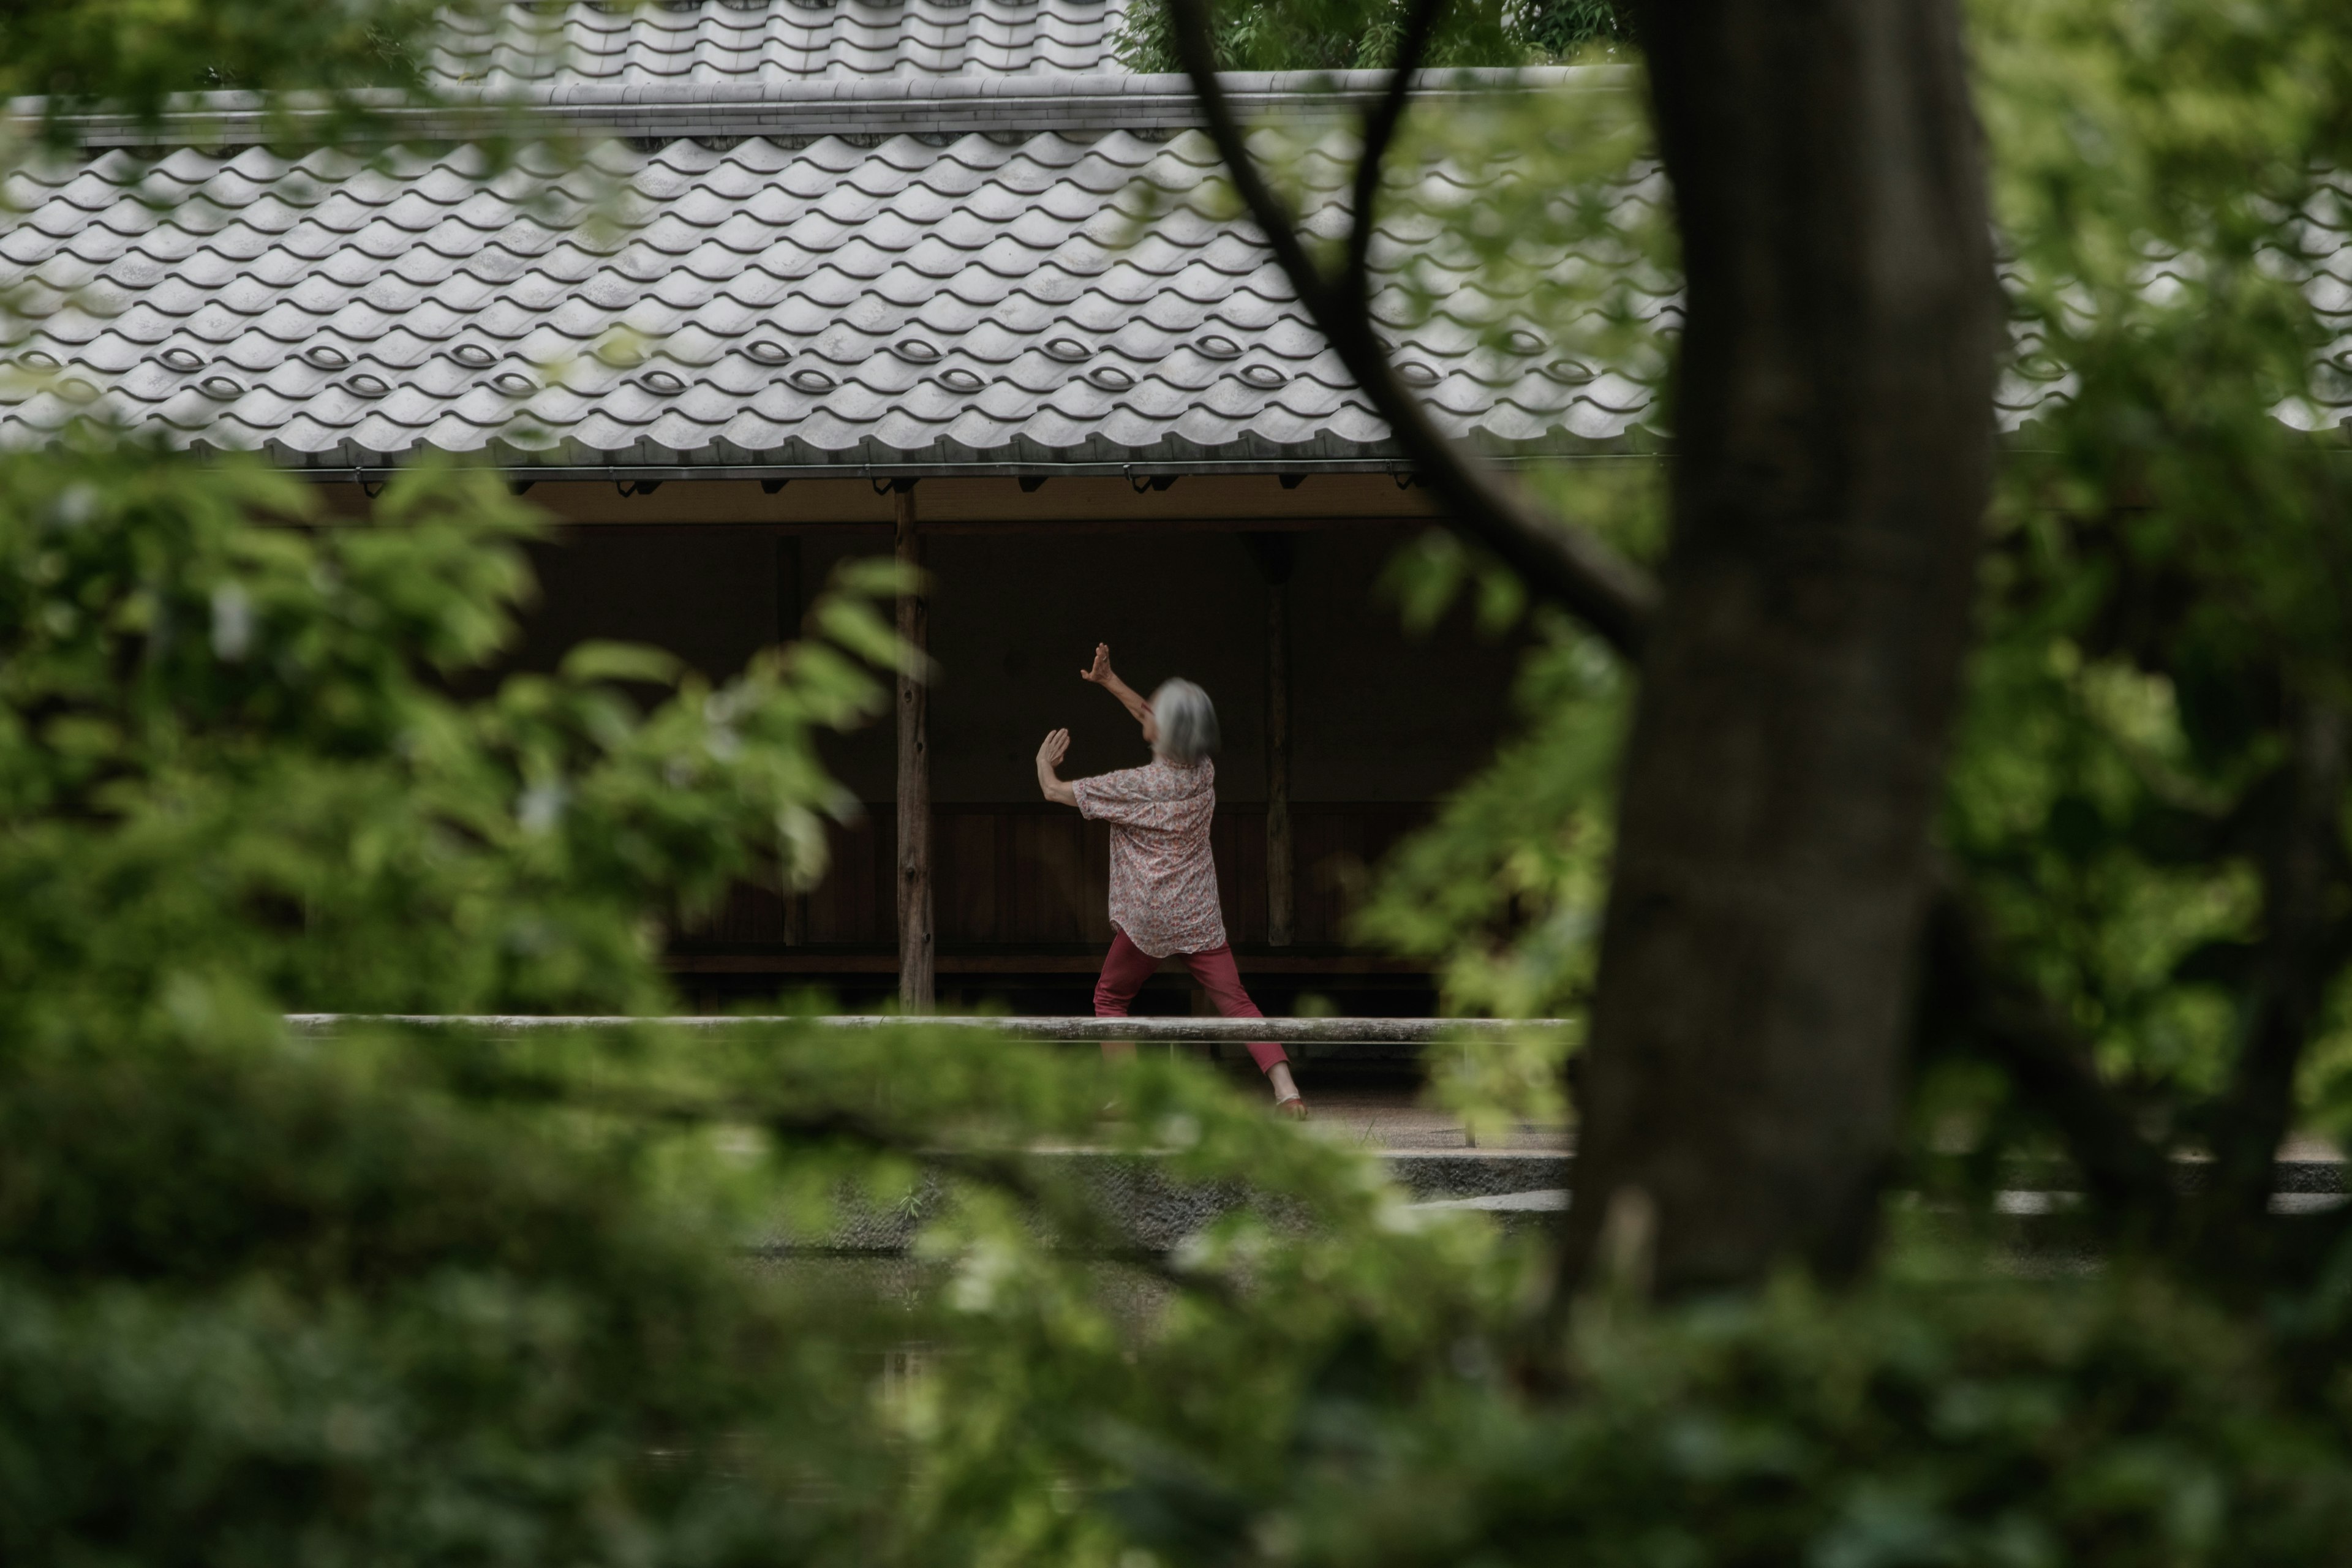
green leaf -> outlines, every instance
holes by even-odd
[[[685,668],[677,657],[647,646],[597,640],[580,643],[565,655],[559,668],[563,679],[575,682],[635,682],[674,686]]]

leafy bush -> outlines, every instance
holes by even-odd
[[[1274,1533],[1289,1538],[1291,1561],[1339,1563],[1539,1563],[1778,1564],[2301,1563],[2328,1552],[2352,1518],[2342,1408],[2288,1411],[2256,1339],[2223,1316],[2149,1283],[2081,1286],[1891,1288],[1836,1300],[1791,1285],[1754,1300],[1703,1305],[1660,1317],[1596,1315],[1575,1334],[1565,1401],[1532,1405],[1457,1391],[1433,1397],[1407,1421],[1367,1423],[1338,1392],[1302,1414],[1303,1449],[1288,1469],[1299,1500]]]
[[[586,1149],[512,1116],[443,1102],[332,1051],[256,1043],[8,1059],[0,1079],[0,1553],[12,1562],[724,1563],[853,1557],[861,1498],[887,1486],[896,1465],[873,1447],[847,1324],[831,1318],[823,1356],[805,1354],[808,1310],[745,1278],[712,1215],[656,1196],[628,1147]],[[806,1479],[818,1474],[857,1491],[810,1496]]]
[[[529,583],[516,543],[536,525],[491,475],[421,464],[394,479],[369,521],[317,521],[305,486],[241,460],[202,466],[89,429],[58,449],[0,462],[0,1552],[12,1561],[739,1561],[831,1541],[845,1510],[796,1497],[795,1445],[820,1442],[835,1484],[867,1429],[826,1413],[860,1393],[845,1329],[807,1363],[795,1310],[734,1268],[716,1189],[645,1144],[562,1111],[470,1094],[481,1049],[289,1037],[287,1009],[630,1011],[663,1004],[659,922],[745,875],[806,879],[821,868],[818,818],[840,799],[814,757],[814,731],[869,714],[878,694],[863,658],[897,655],[869,601],[896,574],[856,572],[814,615],[834,641],[807,643],[712,689],[646,650],[583,648],[554,677],[514,677],[477,702],[451,696],[452,679],[497,655]],[[649,713],[630,691],[673,688]]]

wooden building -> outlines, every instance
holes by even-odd
[[[831,761],[866,806],[820,889],[789,900],[749,889],[675,949],[690,986],[712,1001],[807,981],[856,1000],[888,993],[996,995],[1026,1011],[1078,1007],[1108,940],[1103,830],[1038,800],[1031,758],[1048,728],[1072,728],[1076,774],[1141,761],[1131,723],[1076,676],[1098,639],[1139,687],[1181,672],[1208,688],[1224,720],[1217,848],[1227,915],[1245,974],[1273,1011],[1312,991],[1360,1014],[1426,1009],[1430,977],[1352,946],[1347,916],[1368,866],[1489,753],[1507,723],[1513,658],[1458,623],[1415,643],[1372,593],[1385,563],[1429,515],[1389,437],[1304,318],[1265,248],[1205,195],[1215,163],[1181,79],[1127,75],[1114,60],[1118,0],[700,0],[628,11],[577,3],[515,6],[508,30],[451,35],[438,68],[452,103],[395,114],[400,143],[379,160],[268,151],[257,106],[229,93],[190,102],[174,148],[133,147],[153,132],[89,120],[82,155],[19,175],[0,256],[0,283],[33,291],[29,333],[9,352],[52,380],[0,412],[13,439],[102,405],[193,446],[258,447],[360,510],[386,469],[425,449],[485,454],[563,522],[521,660],[548,661],[583,636],[654,641],[717,676],[796,626],[801,607],[845,556],[894,550],[923,559],[935,587],[903,608],[941,667],[935,687],[902,692],[900,723],[844,739]],[[1393,332],[1399,367],[1450,429],[1506,458],[1640,450],[1643,386],[1559,353],[1467,287],[1455,305]],[[535,153],[495,173],[470,143],[467,102],[512,103],[593,147],[585,165]],[[1266,76],[1234,80],[1245,109],[1303,103],[1307,82]],[[1342,79],[1316,101],[1349,103],[1375,83]],[[1401,229],[1378,248],[1384,266],[1426,237]]]
[[[1209,689],[1223,722],[1215,838],[1227,922],[1250,983],[1276,1005],[1306,990],[1372,1012],[1425,1009],[1432,998],[1427,974],[1353,948],[1346,922],[1367,868],[1447,789],[1489,755],[1507,721],[1513,652],[1456,623],[1415,640],[1375,595],[1375,579],[1419,526],[1418,496],[1383,474],[1324,473],[1286,488],[1277,475],[1200,475],[1139,494],[1127,478],[1061,477],[1025,492],[1014,478],[923,478],[907,493],[858,479],[797,479],[772,498],[755,482],[696,481],[624,499],[611,484],[554,487],[553,505],[581,521],[541,560],[547,597],[523,657],[546,665],[586,634],[657,642],[717,672],[795,626],[799,603],[844,557],[890,551],[898,510],[911,509],[930,580],[926,637],[940,675],[925,695],[934,962],[941,996],[992,995],[1030,1011],[1068,1011],[1081,1005],[1107,944],[1107,830],[1038,797],[1033,754],[1050,728],[1073,730],[1069,777],[1134,764],[1146,757],[1131,720],[1076,674],[1100,639],[1139,687],[1181,672]],[[679,940],[675,963],[711,998],[773,989],[780,976],[814,979],[847,996],[897,992],[899,735],[884,723],[828,747],[835,773],[867,805],[862,820],[835,836],[833,871],[815,892],[788,900],[746,888],[719,919]]]

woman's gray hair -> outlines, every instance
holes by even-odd
[[[1154,749],[1171,762],[1188,768],[1220,749],[1221,738],[1217,716],[1207,693],[1196,684],[1181,679],[1171,679],[1161,684],[1152,697],[1151,707],[1158,735]]]

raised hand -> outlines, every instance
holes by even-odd
[[[1100,685],[1109,685],[1117,679],[1112,669],[1107,643],[1097,645],[1091,667],[1081,671],[1081,679]]]
[[[1037,752],[1036,766],[1039,785],[1045,800],[1075,806],[1078,803],[1074,786],[1059,779],[1055,771],[1067,754],[1070,742],[1069,731],[1059,729],[1048,733]]]

